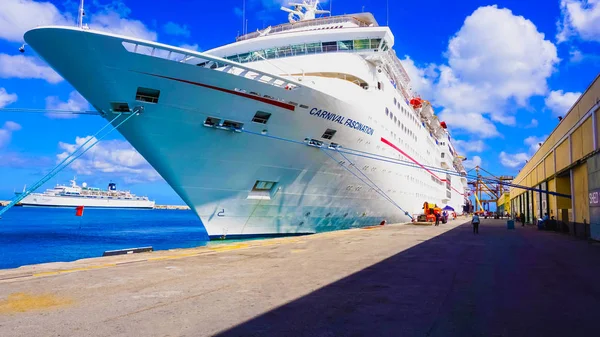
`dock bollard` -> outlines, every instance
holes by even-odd
[[[147,246],[149,247],[130,248],[117,250],[105,251],[102,256],[124,255],[137,253],[150,252],[154,251],[152,246]]]

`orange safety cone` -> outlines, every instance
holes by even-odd
[[[81,216],[83,215],[84,207],[85,206],[77,206],[76,209],[76,216]]]

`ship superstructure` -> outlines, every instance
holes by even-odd
[[[70,181],[70,185],[65,185],[57,184],[54,188],[48,189],[42,193],[32,193],[28,195],[21,201],[21,205],[26,206],[49,207],[76,207],[80,206],[104,208],[129,208],[150,209],[154,208],[155,202],[150,200],[145,196],[137,196],[129,191],[122,190],[118,190],[115,183],[109,183],[106,190],[95,187],[90,187],[84,182],[81,186],[77,185],[75,178]]]
[[[42,27],[26,32],[25,39],[52,67],[68,81],[109,121],[118,113],[144,112],[118,129],[198,215],[211,237],[302,234],[377,224],[381,222],[407,222],[422,211],[423,201],[461,209],[465,199],[466,173],[445,125],[438,120],[430,103],[414,95],[410,88],[410,79],[393,49],[394,37],[389,27],[381,27],[370,13],[319,17],[318,1],[304,1],[287,10],[290,22],[238,37],[233,43],[204,52],[196,52],[162,44],[74,27]]]

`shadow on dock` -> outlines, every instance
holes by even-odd
[[[531,228],[506,229],[504,221],[485,220],[481,226],[479,235],[473,235],[470,225],[463,225],[275,309],[220,333],[218,336],[529,336],[533,335],[554,336],[577,336],[590,335],[597,330],[597,316],[600,299],[600,269],[596,267],[600,258],[600,247],[553,233],[539,232]]]

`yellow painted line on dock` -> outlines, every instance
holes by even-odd
[[[5,299],[0,301],[0,314],[9,314],[25,312],[35,310],[39,310],[58,307],[63,307],[72,304],[73,300],[69,298],[58,297],[58,296],[51,294],[43,294],[35,295],[20,292],[11,294]]]
[[[172,260],[209,254],[222,252],[226,252],[256,247],[278,245],[288,243],[305,243],[306,241],[301,239],[291,237],[293,238],[286,238],[266,240],[255,243],[245,243],[225,244],[221,245],[204,247],[189,253],[182,253],[163,256],[151,257],[142,260],[128,261],[124,261],[113,263],[107,263],[83,267],[34,273],[27,276],[40,277],[52,276],[76,272],[115,267],[125,265],[129,263]],[[301,250],[297,250],[299,253]]]
[[[32,275],[35,277],[41,277],[55,275],[75,272],[82,271],[98,269],[107,268],[116,266],[118,265],[114,263],[111,263],[107,264],[103,264],[77,268],[61,270],[35,273]]]
[[[239,244],[225,245],[212,247],[208,248],[212,251],[219,252],[226,251],[230,251],[247,248],[252,247],[248,244],[241,243]]]

